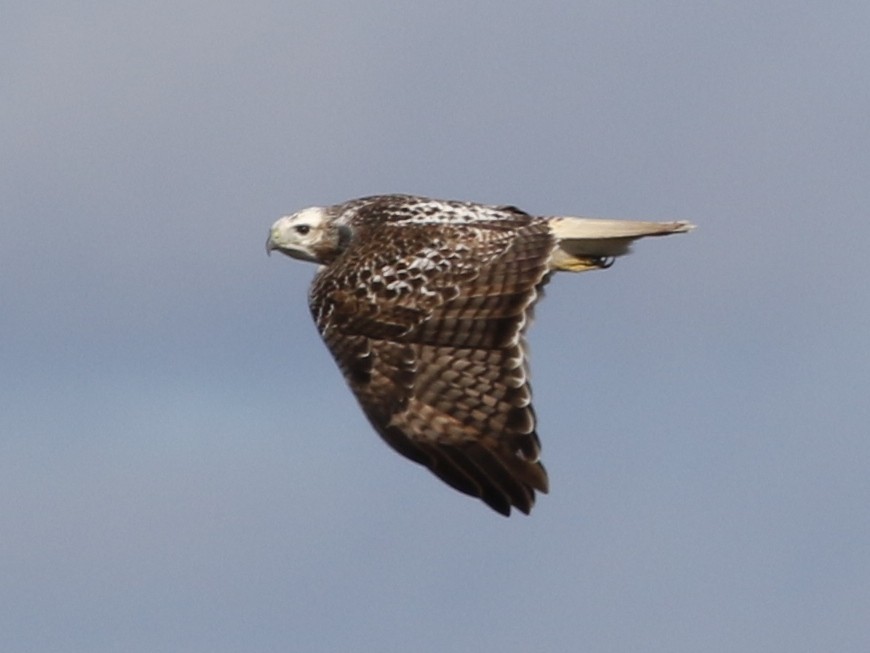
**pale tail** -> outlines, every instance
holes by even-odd
[[[690,223],[682,221],[668,222],[656,222],[568,217],[549,218],[552,231],[560,245],[553,255],[551,266],[553,270],[580,271],[608,266],[606,260],[627,254],[633,241],[642,237],[666,235],[691,231],[695,227]]]

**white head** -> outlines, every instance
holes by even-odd
[[[321,207],[310,207],[296,213],[282,217],[272,225],[266,245],[267,253],[276,250],[291,257],[312,262],[323,263],[324,255],[335,248],[337,243],[325,209]]]

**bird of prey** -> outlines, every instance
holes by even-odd
[[[271,228],[266,249],[320,265],[309,291],[309,306],[319,331],[373,428],[395,451],[426,467],[453,488],[480,499],[506,517],[513,507],[528,515],[538,492],[548,492],[548,477],[541,460],[524,338],[535,303],[553,272],[578,272],[610,267],[614,258],[626,254],[633,239],[690,231],[688,222],[647,222],[567,217],[535,217],[514,207],[440,200],[407,195],[383,195],[357,199],[331,206],[307,208],[277,220]]]

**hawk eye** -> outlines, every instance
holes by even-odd
[[[305,235],[309,233],[311,228],[309,225],[301,224],[303,225],[298,225],[294,228],[297,233],[301,235]]]

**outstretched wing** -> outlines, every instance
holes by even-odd
[[[539,460],[540,446],[536,431],[523,337],[537,294],[548,278],[548,261],[556,243],[545,222],[515,211],[509,219],[481,224],[425,224],[382,222],[358,234],[343,255],[319,273],[311,289],[310,307],[322,336],[375,430],[399,453],[427,467],[455,489],[480,498],[497,511],[508,516],[512,506],[528,514],[538,491],[547,492],[547,475]]]

